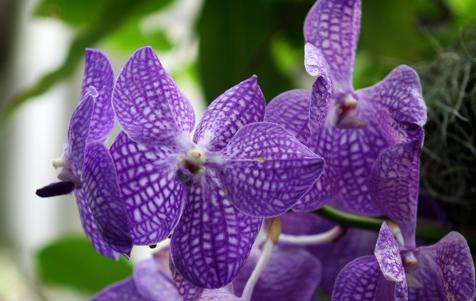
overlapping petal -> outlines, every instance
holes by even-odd
[[[161,301],[165,301],[180,300],[180,296],[174,283],[167,274],[169,273],[168,268],[164,270],[162,266],[153,258],[146,260],[138,263],[134,268],[133,279],[137,289],[146,300]]]
[[[210,151],[217,151],[225,147],[234,134],[243,126],[253,122],[263,121],[265,109],[265,99],[257,82],[257,77],[253,76],[248,79],[234,86],[221,95],[211,103],[197,127],[194,136],[194,141],[199,144],[205,144]]]
[[[332,300],[335,301],[345,300],[346,301],[351,300],[374,301],[377,293],[377,285],[380,275],[380,271],[378,263],[374,256],[363,256],[365,257],[360,257],[354,260],[345,266],[338,275],[336,279],[334,289],[332,295]]]
[[[66,154],[67,160],[76,176],[79,176],[82,170],[83,165],[84,153],[88,136],[91,119],[94,108],[94,103],[97,93],[94,88],[90,88],[81,98],[80,102],[77,107],[72,116],[69,124]]]
[[[113,106],[118,119],[123,129],[132,140],[143,143],[168,144],[183,132],[191,132],[194,126],[195,118],[191,105],[178,89],[172,78],[168,75],[155,54],[149,46],[136,51],[123,68],[115,84],[113,95]]]
[[[375,232],[357,229],[348,229],[345,234],[333,242],[311,246],[307,246],[305,249],[322,262],[322,277],[320,287],[331,296],[336,277],[342,268],[348,263],[358,257],[372,254],[377,236]],[[324,232],[329,230],[336,225],[329,221],[309,213],[301,213],[296,212],[284,214],[280,217],[282,222],[282,233],[294,235],[311,235]]]
[[[408,301],[431,300],[445,300],[444,286],[441,273],[435,268],[435,264],[432,259],[427,256],[417,254],[418,264],[414,270],[407,274],[408,288]]]
[[[405,273],[400,254],[400,247],[395,239],[393,234],[388,225],[384,222],[381,227],[378,238],[376,244],[374,254],[376,258],[379,265],[380,269],[387,280],[395,282],[401,282],[405,280]]]
[[[76,189],[75,192],[76,202],[78,206],[79,213],[82,226],[85,233],[88,238],[98,253],[106,257],[110,258],[114,260],[118,260],[120,255],[118,252],[111,248],[108,242],[104,239],[95,219],[91,211],[90,204],[86,192],[82,189]]]
[[[131,236],[134,244],[143,245],[155,244],[168,236],[177,223],[184,206],[187,192],[182,183],[175,179],[174,155],[177,150],[171,147],[158,145],[154,147],[134,142],[124,133],[120,133],[111,147],[111,154],[114,160],[118,176],[118,180],[131,224]]]
[[[105,289],[93,297],[91,301],[117,301],[121,300],[134,301],[151,301],[143,297],[142,297],[137,288],[132,278],[129,278],[123,281],[109,286]]]
[[[132,247],[132,243],[129,234],[130,227],[128,222],[126,209],[122,200],[117,182],[117,177],[113,161],[108,151],[102,144],[96,143],[92,143],[87,146],[85,150],[84,163],[84,171],[82,177],[81,189],[85,194],[92,214],[98,226],[98,228],[103,238],[113,249],[122,254],[129,256]]]
[[[394,119],[399,122],[415,124],[422,127],[426,122],[427,118],[427,110],[426,105],[423,99],[420,81],[417,73],[411,68],[405,65],[401,65],[396,68],[382,81],[371,87],[360,90],[356,92],[359,97],[377,105],[383,106],[384,108],[388,109]]]
[[[429,247],[420,248],[420,253],[425,254],[431,258],[437,266],[433,268],[439,269],[442,279],[445,297],[448,300],[473,300],[476,295],[475,269],[470,250],[464,237],[460,234],[456,232],[451,232],[437,243]]]
[[[104,141],[114,125],[114,114],[111,100],[114,81],[114,76],[112,67],[110,62],[102,52],[92,49],[87,49],[85,56],[85,68],[83,76],[83,81],[80,95],[85,96],[92,87],[97,92],[97,96],[95,100],[94,109],[91,120],[88,136],[88,141],[100,142]]]
[[[352,88],[352,76],[356,50],[360,27],[361,7],[361,0],[318,0],[310,10],[304,22],[304,33],[305,41],[314,45],[323,55],[330,69],[333,78],[340,89],[347,90]]]
[[[188,201],[182,216],[172,236],[172,257],[175,267],[188,281],[197,286],[209,288],[219,288],[229,283],[237,274],[248,255],[262,223],[262,219],[248,216],[241,213],[234,207],[222,188],[218,187],[213,178],[205,174],[201,182],[192,185]]]
[[[272,123],[262,122],[247,125],[240,129],[223,151],[225,162],[221,168],[220,178],[231,200],[236,207],[247,214],[254,216],[276,216],[285,212],[297,202],[310,188],[320,175],[323,165],[322,159],[313,153],[292,135],[280,126]]]
[[[305,144],[310,136],[310,132],[308,123],[309,121],[309,111],[310,93],[309,91],[296,89],[287,91],[278,95],[267,105],[265,114],[264,121],[279,124],[286,128],[290,132],[300,141]]]
[[[415,233],[417,213],[417,207],[419,188],[419,174],[420,158],[423,136],[423,128],[421,132],[419,139],[404,143],[398,144],[383,150],[376,160],[372,170],[369,182],[370,182],[371,195],[386,216],[399,225],[404,239],[405,246],[411,248],[415,248]]]
[[[311,300],[319,283],[321,276],[321,264],[317,259],[305,250],[301,248],[277,248],[274,249],[269,262],[263,271],[261,276],[255,286],[251,299],[257,301],[292,301]],[[245,265],[233,283],[234,289],[237,295],[241,295],[246,283],[254,268],[259,258],[261,252],[256,249],[255,254],[251,254]]]
[[[332,83],[327,76],[318,76],[315,81],[312,88],[310,100],[309,105],[309,126],[311,133],[319,132],[322,128],[327,127],[328,119],[333,93],[334,95],[334,88]]]
[[[183,299],[183,301],[193,301],[198,300],[204,290],[203,288],[194,285],[185,279],[175,267],[172,260],[170,262],[170,268],[173,279],[176,285],[178,291],[180,295]]]
[[[379,121],[377,117],[370,125],[364,128],[351,130],[334,128],[323,128],[317,133],[311,136],[310,141],[312,141],[310,147],[315,153],[323,156],[325,163],[323,174],[311,191],[312,197],[303,198],[293,209],[300,211],[309,211],[320,207],[326,202],[330,203],[338,208],[358,214],[378,216],[381,211],[370,195],[370,187],[368,179],[373,163],[382,149],[388,146],[390,142],[381,131],[382,124],[378,124]]]

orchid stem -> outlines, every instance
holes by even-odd
[[[314,245],[328,243],[332,242],[344,233],[344,229],[340,226],[336,226],[331,229],[325,232],[314,235],[293,235],[281,234],[279,238],[279,243],[284,243],[304,246],[309,245]]]
[[[345,228],[355,228],[368,230],[379,231],[381,225],[384,220],[379,218],[368,217],[347,213],[336,209],[329,206],[325,206],[313,212],[316,214],[334,222]],[[436,227],[431,227],[422,225],[418,225],[416,231],[416,236],[421,239],[428,241],[437,241],[447,234],[448,230]]]
[[[261,255],[255,267],[246,283],[245,287],[242,294],[241,298],[243,301],[247,301],[251,300],[253,290],[261,275],[266,266],[270,260],[274,244],[271,239],[267,239],[263,247]]]
[[[250,301],[253,293],[254,288],[258,281],[261,275],[268,263],[271,257],[274,246],[278,243],[281,233],[282,226],[281,225],[281,220],[278,218],[271,218],[267,232],[267,236],[266,241],[262,249],[261,255],[255,267],[247,281],[240,299],[244,301]]]

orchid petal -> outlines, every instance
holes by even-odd
[[[304,24],[304,33],[305,41],[314,45],[322,54],[330,69],[333,79],[344,89],[352,89],[352,76],[356,50],[360,27],[361,7],[361,0],[318,0],[313,6],[307,14]]]
[[[379,266],[374,256],[364,256],[356,259],[346,265],[337,276],[332,296],[332,301],[346,301],[350,300],[373,301],[375,300],[375,296],[377,292],[377,288],[380,272]]]
[[[100,51],[87,48],[85,58],[85,67],[81,92],[83,97],[89,93],[92,88],[94,89],[97,94],[89,128],[88,141],[103,142],[114,126],[114,114],[111,101],[114,81],[114,76],[111,64],[107,57]]]
[[[473,300],[476,295],[476,291],[475,270],[473,261],[469,247],[464,237],[460,234],[456,232],[451,232],[437,243],[429,247],[423,247],[419,248],[420,253],[426,254],[434,261],[435,265],[434,269],[439,270],[442,279],[445,297],[448,300]]]
[[[113,95],[113,104],[115,112],[123,129],[133,141],[149,144],[168,144],[173,141],[184,132],[190,133],[193,128],[195,119],[191,105],[178,89],[172,78],[168,75],[153,51],[149,46],[136,51],[123,68],[115,84]]]
[[[126,206],[131,224],[131,236],[134,244],[143,245],[155,244],[169,236],[181,215],[186,197],[186,191],[182,183],[175,179],[175,171],[172,165],[176,160],[173,156],[175,149],[167,146],[148,146],[135,142],[128,138],[126,134],[120,133],[110,150],[117,170],[119,186]]]
[[[173,279],[180,295],[183,299],[183,301],[193,301],[198,300],[205,288],[198,287],[194,285],[185,279],[175,267],[171,259],[169,264]]]
[[[262,122],[247,125],[240,129],[223,151],[226,161],[222,167],[220,177],[233,204],[244,213],[254,216],[275,216],[284,213],[296,203],[310,188],[320,175],[323,165],[323,160],[312,152],[287,131],[277,124]]]
[[[309,124],[309,111],[310,93],[305,90],[296,90],[287,91],[277,96],[267,105],[265,114],[264,121],[278,124],[284,127],[303,143],[306,143],[310,135]]]
[[[199,144],[205,144],[209,150],[216,151],[225,147],[234,134],[243,126],[253,122],[262,121],[264,117],[265,105],[265,99],[257,82],[257,77],[253,76],[248,79],[234,86],[221,95],[211,103],[198,125],[194,135],[194,141]]]
[[[140,262],[134,267],[133,279],[137,289],[146,300],[163,301],[181,300],[179,294],[175,285],[167,275],[167,271],[163,271],[160,265],[153,258]]]
[[[405,280],[405,273],[400,253],[400,247],[395,239],[393,234],[388,225],[384,222],[380,229],[379,234],[375,248],[374,254],[376,258],[379,265],[380,269],[387,280],[395,282],[401,282]]]
[[[426,105],[423,99],[420,81],[417,73],[411,68],[405,65],[396,68],[383,80],[374,86],[357,91],[358,97],[381,106],[389,110],[393,118],[399,122],[410,123],[422,126],[426,123],[427,117],[427,110]]]
[[[422,252],[424,254],[417,254],[416,256],[418,264],[415,269],[410,272],[407,276],[408,286],[408,300],[412,301],[425,300],[447,300],[445,297],[443,278],[438,268],[436,268],[433,259],[427,256]]]
[[[253,291],[251,301],[292,301],[311,300],[319,283],[321,276],[321,265],[318,260],[302,248],[276,248],[273,252],[269,262],[263,271]],[[236,293],[240,296],[259,258],[259,251],[255,251],[249,258],[237,277],[233,283],[234,288]]]
[[[178,271],[190,282],[196,286],[208,288],[219,288],[229,283],[236,276],[248,255],[262,223],[262,219],[244,215],[234,208],[224,193],[222,188],[218,187],[214,179],[205,174],[200,183],[194,183],[191,188],[188,201],[182,216],[172,236],[172,256],[173,262]]]
[[[69,124],[66,154],[67,160],[76,176],[80,175],[83,167],[84,155],[84,151],[89,132],[89,129],[94,108],[94,101],[97,94],[92,92],[90,93],[85,93],[82,97],[76,109],[73,113]]]
[[[386,216],[399,225],[404,239],[405,246],[411,248],[415,248],[415,233],[417,213],[417,207],[419,188],[419,172],[420,158],[423,135],[423,129],[420,139],[395,145],[382,151],[375,162],[370,175],[370,189],[372,197]]]
[[[120,253],[129,256],[132,246],[131,240],[129,236],[129,224],[126,212],[117,182],[117,177],[114,165],[111,156],[105,147],[98,143],[88,144],[85,151],[84,170],[82,179],[81,188],[86,195],[92,214],[105,241],[107,241],[111,247]]]
[[[121,300],[134,301],[151,301],[143,297],[139,292],[134,282],[131,278],[130,278],[118,283],[110,285],[92,298],[92,301],[117,301]]]
[[[86,192],[82,189],[76,189],[75,192],[76,202],[78,206],[81,223],[85,233],[87,237],[90,241],[97,252],[102,255],[109,258],[115,260],[119,260],[120,254],[111,247],[108,242],[104,239],[90,208],[90,203],[87,196]]]

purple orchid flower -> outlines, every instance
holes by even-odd
[[[114,124],[114,116],[111,101],[114,77],[111,65],[106,56],[97,50],[87,50],[80,102],[72,116],[69,126],[67,142],[65,148],[63,158],[53,161],[54,168],[63,167],[58,179],[62,180],[37,190],[37,195],[41,197],[49,197],[74,192],[79,210],[82,225],[87,236],[95,248],[100,254],[117,260],[120,254],[129,256],[132,246],[126,212],[123,205],[117,181],[117,177],[113,161],[108,151],[103,144]]]
[[[322,171],[323,161],[279,125],[263,122],[265,106],[265,100],[254,76],[233,87],[217,98],[204,114],[193,135],[195,117],[191,106],[162,66],[152,49],[147,47],[138,50],[125,65],[116,83],[113,94],[113,106],[123,130],[110,149],[117,169],[119,182],[131,223],[131,236],[134,244],[153,245],[172,234],[172,255],[175,266],[186,279],[197,286],[212,288],[222,287],[234,278],[247,257],[264,217],[280,215],[294,205],[310,188]]]
[[[356,259],[344,267],[337,277],[333,293],[332,300],[385,300],[426,300],[473,300],[476,294],[475,271],[469,248],[463,236],[456,232],[451,232],[437,243],[431,246],[425,246],[412,249],[405,248],[399,243],[388,225],[384,223],[381,228],[375,248],[374,255],[361,257]]]
[[[415,126],[423,126],[426,121],[426,107],[422,97],[420,81],[416,72],[408,66],[400,66],[395,69],[381,82],[371,87],[354,91],[352,84],[352,75],[360,24],[361,8],[361,0],[318,0],[310,10],[304,23],[305,51],[305,64],[307,72],[317,77],[311,92],[304,90],[290,90],[279,95],[267,106],[265,120],[283,125],[312,150],[323,157],[326,163],[322,175],[309,193],[298,202],[294,209],[298,211],[308,211],[316,209],[327,203],[343,210],[358,214],[375,216],[384,214],[372,198],[368,176],[377,157],[383,149],[403,142],[412,137],[411,129]]]

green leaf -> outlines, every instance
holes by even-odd
[[[68,24],[74,26],[86,25],[90,20],[90,17],[97,14],[108,0],[83,0],[79,1],[63,0],[42,0],[35,9],[35,15],[41,17],[53,17],[59,19]]]
[[[134,19],[123,26],[116,32],[110,36],[105,41],[106,45],[111,48],[122,52],[128,55],[140,47],[149,46],[153,47],[155,50],[164,52],[173,49],[173,44],[165,31],[159,28],[152,31],[145,31],[141,29],[141,19]]]
[[[65,286],[80,291],[88,293],[95,293],[110,284],[123,279],[131,275],[132,271],[132,267],[123,259],[117,262],[106,258],[98,254],[87,239],[81,236],[67,236],[52,242],[38,251],[36,255],[36,266],[40,280],[45,284],[49,284]]]
[[[198,33],[200,42],[198,62],[199,72],[206,97],[209,102],[227,89],[254,74],[258,74],[260,86],[268,100],[283,91],[293,87],[289,67],[278,63],[275,59],[280,57],[280,49],[273,50],[272,44],[283,35],[295,45],[295,40],[299,41],[300,48],[303,44],[302,33],[302,24],[306,12],[313,1],[287,1],[253,0],[235,1],[207,0],[204,4],[198,24]]]

